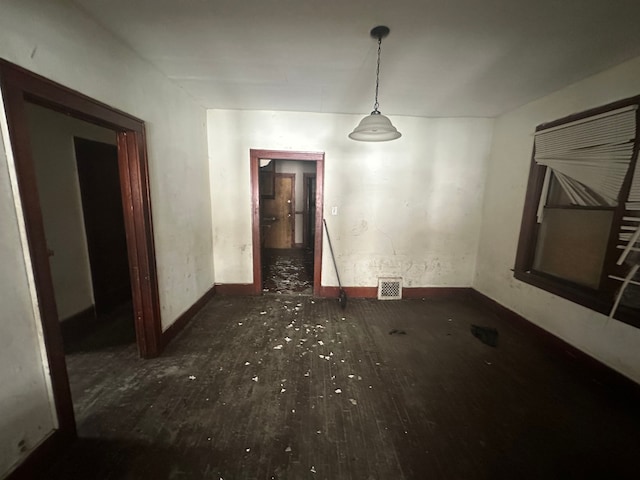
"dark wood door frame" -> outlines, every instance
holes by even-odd
[[[59,423],[58,432],[66,437],[74,437],[76,431],[61,334],[48,256],[43,222],[30,143],[25,104],[31,102],[115,131],[117,135],[118,155],[129,262],[130,266],[137,341],[140,355],[145,358],[157,356],[161,351],[161,325],[154,242],[153,237],[145,132],[143,121],[0,59],[0,86],[3,95],[11,146],[14,156],[19,191],[23,209],[29,250],[31,257],[47,356],[50,369],[53,394]]]
[[[259,159],[286,160],[316,161],[316,233],[314,243],[314,281],[313,294],[320,297],[321,291],[322,242],[323,194],[324,162],[324,152],[283,151],[250,149],[250,170],[252,197],[252,216],[253,268],[253,292],[259,296],[262,292],[262,279],[260,237],[260,215],[259,170]]]

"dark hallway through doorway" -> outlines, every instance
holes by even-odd
[[[316,206],[316,161],[287,160],[272,158],[259,160],[260,233],[262,293],[269,294],[312,295],[314,288],[314,261]]]
[[[324,159],[324,152],[260,150],[250,149],[250,163],[252,202],[252,234],[253,280],[251,287],[253,294],[263,294],[274,290],[299,294],[301,292],[317,295],[321,294],[322,235]],[[275,282],[282,277],[290,282]],[[312,280],[308,282],[304,276],[309,276]],[[292,292],[292,285],[297,291]]]

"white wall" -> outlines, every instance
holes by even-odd
[[[50,257],[50,263],[59,319],[63,320],[92,306],[94,301],[80,190],[75,155],[74,136],[116,145],[115,132],[33,104],[28,104],[27,110],[33,159],[36,169],[38,188],[48,248],[54,251],[54,255]]]
[[[510,270],[514,265],[532,150],[534,129],[538,124],[631,96],[640,94],[640,57],[563,89],[500,117],[496,122],[491,157],[487,174],[481,238],[474,288],[636,381],[640,382],[640,329],[634,328],[566,300],[514,279]]]
[[[150,182],[163,328],[170,326],[179,315],[191,306],[213,283],[210,201],[206,155],[206,112],[184,92],[68,1],[22,0],[4,0],[0,17],[0,57],[10,61],[142,119],[146,124],[150,170]]]
[[[172,323],[213,285],[213,268],[211,222],[211,205],[206,144],[205,111],[187,95],[112,35],[68,1],[24,0],[4,0],[1,5],[0,22],[0,57],[140,118],[146,122],[154,228],[158,268],[162,324],[165,329]],[[7,162],[4,156],[0,159],[2,213],[0,217],[1,263],[0,317],[0,419],[4,428],[0,428],[0,476],[8,466],[21,458],[14,446],[26,435],[28,452],[37,440],[45,437],[51,429],[52,419],[43,420],[51,404],[44,394],[42,366],[37,364],[41,355],[33,325],[33,314],[29,310],[29,286],[26,280],[21,247],[16,238],[16,218],[21,218],[13,207],[6,185]]]
[[[295,201],[295,211],[304,211],[304,173],[316,173],[316,163],[308,161],[298,161],[278,160],[276,163],[276,173],[291,173],[295,175],[295,183],[294,187]],[[302,244],[303,240],[303,214],[295,215],[294,233],[295,243]]]
[[[211,187],[213,201],[214,257],[216,268],[216,283],[252,283],[251,193],[250,188],[249,149],[325,151],[324,207],[343,284],[349,286],[375,286],[379,275],[402,275],[407,287],[442,286],[470,286],[474,275],[486,162],[490,144],[493,121],[488,119],[430,119],[411,117],[393,117],[394,122],[404,136],[399,140],[383,143],[365,143],[352,141],[346,137],[362,117],[352,115],[251,111],[208,110]],[[337,285],[327,248],[323,257],[322,285]],[[338,216],[330,216],[330,206],[338,206]]]

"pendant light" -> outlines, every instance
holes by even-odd
[[[394,140],[398,138],[402,135],[392,124],[389,118],[381,114],[379,110],[378,96],[380,64],[381,44],[382,38],[384,38],[389,34],[390,30],[387,26],[377,26],[371,30],[370,35],[378,41],[376,80],[374,109],[369,116],[363,118],[357,127],[349,134],[349,138],[359,141],[374,142]]]

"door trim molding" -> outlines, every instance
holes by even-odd
[[[130,270],[138,347],[141,357],[148,358],[156,356],[161,352],[161,323],[151,211],[145,132],[143,121],[22,68],[0,59],[0,85],[3,95],[11,145],[14,155],[20,199],[22,203],[28,246],[30,253],[47,357],[50,369],[54,402],[61,432],[75,436],[76,430],[61,332],[47,251],[43,221],[30,142],[25,105],[27,101],[113,130],[117,133],[118,154]]]
[[[262,280],[260,239],[260,206],[259,183],[259,159],[316,161],[316,232],[314,244],[314,284],[313,291],[314,295],[319,296],[321,287],[322,245],[323,192],[324,166],[324,152],[285,151],[273,150],[250,149],[250,173],[252,197],[252,228],[253,280],[252,289],[254,294],[258,295],[262,294]]]

